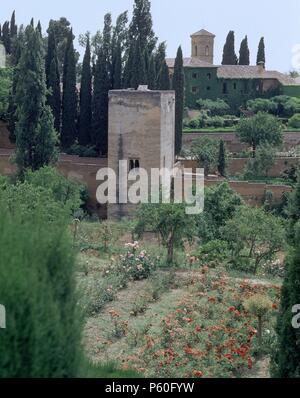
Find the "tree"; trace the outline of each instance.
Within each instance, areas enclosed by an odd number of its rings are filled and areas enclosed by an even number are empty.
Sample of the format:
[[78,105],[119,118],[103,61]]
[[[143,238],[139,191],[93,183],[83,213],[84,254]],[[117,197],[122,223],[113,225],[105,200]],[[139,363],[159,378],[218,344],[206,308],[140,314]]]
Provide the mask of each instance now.
[[[63,67],[65,59],[66,50],[67,44],[68,46],[69,37],[71,29],[70,22],[65,18],[63,17],[58,20],[50,20],[49,25],[47,32],[49,34],[51,30],[55,36],[56,42],[56,50],[57,52],[59,71],[61,77],[63,74]],[[74,40],[74,35],[73,38]]]
[[143,85],[147,84],[147,78],[145,60],[145,52],[142,51],[141,45],[139,40],[138,39],[135,43],[134,52],[134,56],[133,61],[131,78],[130,87],[137,89],[139,85]]
[[0,69],[0,119],[3,120],[7,120],[9,117],[9,95],[12,88],[13,72],[12,70],[6,68],[6,69],[2,68],[4,69]]
[[162,67],[165,62],[166,58],[166,44],[167,43],[163,42],[159,44],[156,50],[153,55],[154,57],[155,66],[156,86],[158,87],[159,84],[160,74]]
[[265,49],[264,37],[263,36],[260,40],[258,49],[257,58],[257,65],[261,64],[262,62],[265,65],[266,62]]
[[238,125],[236,130],[238,136],[241,141],[248,144],[252,146],[253,152],[253,159],[256,155],[256,149],[258,145],[267,143],[276,146],[282,145],[282,125],[279,120],[275,117],[269,114],[261,112],[258,112],[258,114],[250,118],[245,118],[241,119]]
[[93,134],[92,141],[101,154],[106,155],[108,150],[108,91],[110,87],[110,83],[109,74],[107,69],[107,65],[104,54],[100,52],[97,61],[95,68],[94,81],[93,99],[92,108],[93,112],[92,127]]
[[7,53],[10,54],[11,52],[11,42],[10,31],[9,22],[7,21],[3,24],[2,29],[2,38],[3,44]]
[[122,52],[121,45],[122,44],[118,43],[115,49],[113,54],[112,75],[112,88],[115,89],[121,89],[122,87]]
[[169,69],[167,65],[166,61],[164,61],[161,68],[159,75],[159,82],[158,89],[161,90],[170,90],[170,80]]
[[50,163],[55,160],[56,156],[55,146],[57,141],[57,137],[54,128],[54,123],[50,108],[46,103],[46,86],[43,45],[42,38],[39,32],[30,25],[25,29],[24,48],[18,66],[20,79],[19,77],[17,81],[16,94],[16,116],[17,120],[16,127],[16,161],[19,173],[23,176],[25,169],[36,170]]
[[299,222],[300,218],[300,170],[298,170],[297,173],[297,183],[293,191],[290,195],[289,197],[287,209],[287,213],[289,221],[289,240],[293,242],[296,233],[295,228],[296,224]]
[[173,89],[175,92],[176,99],[175,110],[175,155],[179,154],[182,148],[182,138],[183,122],[184,100],[184,81],[183,58],[181,45],[178,49],[175,61],[173,81]]
[[132,21],[131,21],[129,29],[129,39],[130,43],[136,42],[138,41],[142,50],[148,52],[146,53],[151,54],[155,47],[157,40],[154,33],[153,28],[153,23],[151,13],[151,4],[149,0],[135,0],[134,5]]
[[295,305],[300,303],[300,244],[300,224],[298,224],[296,228],[294,237],[295,247],[290,249],[290,253],[287,260],[285,276],[281,293],[281,303],[278,317],[276,330],[278,336],[276,349],[272,356],[272,376],[279,378],[300,378],[300,349],[299,345],[300,335],[300,328],[296,329],[292,323],[293,314],[292,310]]
[[236,65],[238,60],[235,51],[235,38],[234,31],[230,31],[228,34],[225,45],[224,44],[223,55],[222,65]]
[[162,243],[167,249],[167,263],[170,265],[174,263],[174,249],[177,247],[183,247],[184,241],[188,240],[191,244],[193,240],[195,229],[195,220],[193,216],[188,216],[186,213],[186,208],[185,204],[163,204],[144,204],[140,206],[137,212],[137,220],[136,231],[138,235],[142,236],[145,231],[151,231],[159,235]]
[[[147,73],[148,86],[150,90],[155,90],[157,86],[156,83],[156,77],[155,64],[155,60],[153,55],[151,55],[148,65],[149,65]],[[171,85],[170,80],[169,81],[169,85]]]
[[204,212],[198,216],[196,221],[198,230],[198,235],[202,242],[207,243],[214,240],[218,240],[222,239],[221,228],[225,226],[226,222],[232,218],[237,210],[243,203],[242,198],[233,190],[232,190],[227,182],[222,183],[205,190],[205,195]]
[[62,112],[62,119],[61,142],[62,148],[66,149],[70,147],[75,141],[76,137],[76,128],[77,106],[76,76],[76,64],[75,53],[73,43],[73,33],[71,29],[68,38],[68,43],[66,47],[65,59],[64,63],[63,84]]
[[244,206],[237,211],[232,219],[228,221],[222,231],[224,237],[230,248],[232,256],[232,262],[237,265],[241,266],[245,260],[248,260],[247,266],[255,275],[262,263],[273,259],[275,254],[282,250],[285,242],[285,232],[280,219],[273,215],[265,213],[263,209]]
[[91,134],[92,112],[92,81],[91,62],[91,58],[90,41],[88,37],[86,49],[83,61],[82,72],[81,84],[80,97],[80,108],[79,127],[78,138],[79,144],[85,146],[91,143]]
[[18,30],[16,23],[15,16],[15,12],[14,10],[11,17],[10,26],[10,35],[11,39],[15,38],[17,36]]
[[48,91],[47,102],[51,108],[54,119],[54,125],[57,132],[60,132],[61,118],[61,90],[59,68],[57,53],[56,48],[56,42],[54,30],[50,28],[48,38],[48,47],[47,51],[45,64],[46,76],[46,80]]
[[248,40],[247,35],[242,41],[241,43],[239,55],[239,65],[250,65],[250,51],[248,45]]
[[189,152],[189,156],[193,159],[197,161],[199,167],[203,167],[204,169],[205,176],[208,176],[209,172],[215,171],[218,161],[218,155],[219,145],[218,141],[212,138],[206,137],[201,137],[194,142],[192,147]]
[[226,151],[225,144],[223,140],[221,140],[219,146],[218,166],[218,171],[221,176],[224,177],[226,176]]
[[274,146],[267,143],[264,143],[257,148],[256,153],[256,158],[250,159],[247,164],[246,169],[244,173],[244,179],[253,179],[263,176],[267,177],[270,170],[275,164],[276,154],[276,149]]

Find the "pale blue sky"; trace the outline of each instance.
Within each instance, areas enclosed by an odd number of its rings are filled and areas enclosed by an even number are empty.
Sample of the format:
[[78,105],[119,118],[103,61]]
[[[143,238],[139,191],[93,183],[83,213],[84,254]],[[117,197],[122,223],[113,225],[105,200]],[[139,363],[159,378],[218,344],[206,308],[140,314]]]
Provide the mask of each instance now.
[[[251,63],[255,62],[258,43],[260,37],[265,35],[267,58],[267,68],[279,70],[285,72],[292,69],[292,50],[293,46],[300,43],[300,0],[252,0],[248,1],[230,0],[152,0],[152,11],[155,31],[160,40],[167,42],[169,58],[175,56],[177,47],[181,43],[185,57],[190,55],[190,34],[204,27],[211,32],[216,34],[215,55],[215,63],[220,63],[222,50],[228,30],[234,30],[236,34],[236,51],[238,52],[240,41],[247,33],[251,52]],[[44,30],[46,29],[49,19],[56,19],[62,16],[67,17],[72,24],[76,35],[83,33],[88,30],[93,33],[102,27],[104,14],[112,11],[113,19],[124,10],[132,10],[134,0],[49,0],[9,0],[2,3],[0,8],[1,22],[10,17],[11,13],[15,8],[18,23],[28,23],[33,15],[36,20],[40,19]]]

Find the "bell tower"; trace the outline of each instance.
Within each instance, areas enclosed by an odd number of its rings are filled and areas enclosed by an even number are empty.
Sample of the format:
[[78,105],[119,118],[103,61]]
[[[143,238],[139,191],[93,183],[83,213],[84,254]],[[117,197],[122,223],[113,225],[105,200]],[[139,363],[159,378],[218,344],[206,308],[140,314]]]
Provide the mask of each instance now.
[[202,61],[206,62],[210,64],[213,64],[214,60],[214,43],[215,35],[203,29],[191,35],[191,41],[192,49],[191,56],[192,58],[196,58]]

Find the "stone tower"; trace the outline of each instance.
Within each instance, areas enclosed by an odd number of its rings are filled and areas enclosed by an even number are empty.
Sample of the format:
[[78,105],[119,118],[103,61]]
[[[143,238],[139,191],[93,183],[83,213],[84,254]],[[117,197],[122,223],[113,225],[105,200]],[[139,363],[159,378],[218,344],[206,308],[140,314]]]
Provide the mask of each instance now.
[[[140,168],[146,170],[148,174],[150,183],[151,169],[156,168],[165,168],[170,170],[174,168],[175,117],[175,91],[149,91],[146,86],[142,86],[137,90],[113,90],[109,92],[108,167],[114,170],[117,177],[117,197],[125,190],[118,184],[119,172],[119,160],[127,161],[127,172],[134,170],[138,173]],[[119,202],[116,205],[112,204],[108,204],[108,219],[115,220],[130,216],[137,206],[133,204],[123,204]],[[126,190],[131,187],[129,182]]]
[[214,35],[203,29],[191,35],[192,53],[192,58],[197,58],[201,60],[210,64],[213,64],[214,60],[214,43],[215,35]]

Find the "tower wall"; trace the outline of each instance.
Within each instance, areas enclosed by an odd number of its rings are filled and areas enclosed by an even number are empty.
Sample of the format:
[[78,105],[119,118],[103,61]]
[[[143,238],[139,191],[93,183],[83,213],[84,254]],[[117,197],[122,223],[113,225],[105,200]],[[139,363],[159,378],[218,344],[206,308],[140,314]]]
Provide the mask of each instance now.
[[198,36],[191,36],[191,40],[192,50],[191,55],[193,58],[197,58],[201,60],[202,61],[207,62],[211,64],[213,64],[214,60],[214,36],[210,36],[200,35]]

